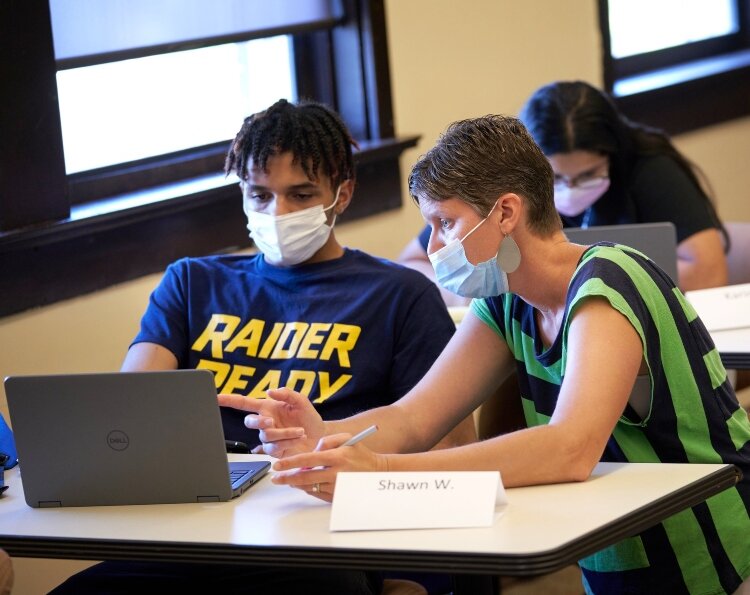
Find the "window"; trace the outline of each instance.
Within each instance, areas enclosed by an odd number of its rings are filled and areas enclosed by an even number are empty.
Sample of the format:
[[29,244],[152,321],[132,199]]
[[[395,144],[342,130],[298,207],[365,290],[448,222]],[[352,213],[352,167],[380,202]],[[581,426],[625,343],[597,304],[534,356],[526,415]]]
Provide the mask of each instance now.
[[224,155],[243,118],[281,97],[310,98],[329,104],[340,113],[363,148],[357,155],[358,197],[342,219],[354,219],[401,206],[400,152],[417,143],[418,137],[394,139],[383,0],[180,0],[180,10],[166,0],[51,0],[47,2],[0,2],[0,96],[5,107],[0,114],[0,263],[4,288],[0,295],[0,317],[158,271],[177,258],[245,247],[249,244],[236,185],[221,174]]
[[[734,34],[739,31],[738,17],[735,2],[731,0],[695,0],[688,2],[681,0],[665,0],[655,3],[651,0],[610,0],[608,17],[611,40],[611,56],[617,60],[632,56]],[[646,20],[642,15],[649,15]]]
[[747,0],[600,0],[600,22],[603,36],[605,86],[613,95],[624,112],[634,119],[677,133],[743,116],[750,112],[747,96],[750,91],[750,27]]
[[66,173],[72,174],[226,141],[232,139],[244,117],[268,106],[280,98],[295,100],[291,36],[284,35],[238,43],[233,43],[57,71],[57,83]]

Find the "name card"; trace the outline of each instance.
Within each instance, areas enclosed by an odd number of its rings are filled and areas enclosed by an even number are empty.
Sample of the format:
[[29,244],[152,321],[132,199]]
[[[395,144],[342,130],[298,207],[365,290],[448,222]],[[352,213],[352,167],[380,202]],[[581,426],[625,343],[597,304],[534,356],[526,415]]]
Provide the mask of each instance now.
[[689,291],[684,294],[695,309],[709,332],[750,327],[750,284],[739,284],[729,286]]
[[337,477],[331,513],[330,530],[337,531],[477,527],[484,527],[493,525],[497,506],[507,505],[507,498],[498,472],[340,472]]

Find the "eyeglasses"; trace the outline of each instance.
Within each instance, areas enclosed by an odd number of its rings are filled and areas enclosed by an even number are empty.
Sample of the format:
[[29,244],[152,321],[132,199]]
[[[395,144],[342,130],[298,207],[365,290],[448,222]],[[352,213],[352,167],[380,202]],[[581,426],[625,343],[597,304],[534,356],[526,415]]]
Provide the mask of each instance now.
[[608,172],[602,173],[603,168],[609,165],[608,160],[605,160],[588,170],[571,179],[567,178],[563,176],[555,175],[554,182],[555,188],[571,187],[586,188],[592,188],[600,184],[602,180],[610,178]]

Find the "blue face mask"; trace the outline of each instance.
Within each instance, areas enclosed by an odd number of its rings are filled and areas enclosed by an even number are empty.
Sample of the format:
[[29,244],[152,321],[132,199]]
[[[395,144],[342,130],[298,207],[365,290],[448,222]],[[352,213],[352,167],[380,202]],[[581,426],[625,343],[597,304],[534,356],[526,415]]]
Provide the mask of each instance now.
[[478,228],[486,219],[479,223],[461,239],[454,240],[439,250],[429,255],[430,260],[436,275],[437,282],[446,289],[463,297],[481,298],[498,296],[509,291],[507,273],[501,268],[497,256],[475,265],[468,261],[463,244],[466,238]]

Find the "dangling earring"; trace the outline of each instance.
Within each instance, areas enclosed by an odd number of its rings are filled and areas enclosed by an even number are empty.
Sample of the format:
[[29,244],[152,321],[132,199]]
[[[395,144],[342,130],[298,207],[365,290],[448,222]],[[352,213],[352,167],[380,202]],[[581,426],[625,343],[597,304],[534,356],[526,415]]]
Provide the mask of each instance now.
[[514,239],[508,234],[504,234],[504,238],[501,244],[496,257],[498,263],[501,269],[506,273],[512,273],[519,267],[521,260],[521,256],[519,248]]

